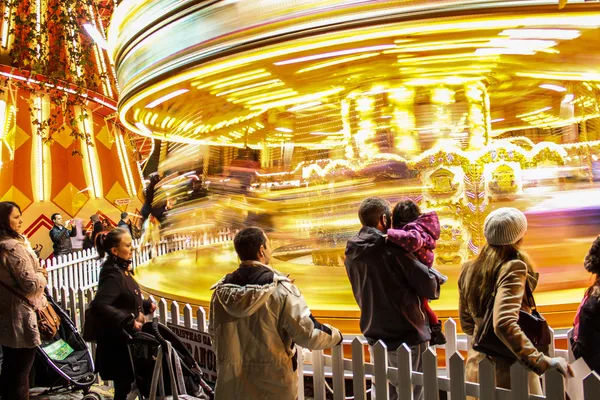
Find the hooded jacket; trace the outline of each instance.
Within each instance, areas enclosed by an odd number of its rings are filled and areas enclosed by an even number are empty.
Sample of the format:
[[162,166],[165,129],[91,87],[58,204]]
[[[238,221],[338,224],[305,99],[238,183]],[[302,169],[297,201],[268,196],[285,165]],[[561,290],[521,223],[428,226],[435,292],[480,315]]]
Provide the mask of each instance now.
[[399,229],[388,229],[387,234],[388,239],[395,244],[401,246],[406,252],[413,253],[417,258],[421,262],[429,267],[433,266],[434,256],[433,250],[436,248],[436,242],[440,237],[440,223],[436,212],[431,212],[420,215],[416,220],[405,225]]
[[214,399],[255,399],[294,400],[297,396],[298,377],[296,371],[295,343],[307,349],[323,349],[336,346],[342,339],[341,333],[336,329],[320,323],[313,318],[300,291],[292,284],[289,278],[267,266],[255,261],[246,261],[234,272],[228,275],[213,286],[209,318],[209,331],[213,337],[213,345],[217,359],[217,380]]
[[431,337],[426,316],[421,309],[421,298],[437,299],[439,295],[439,287],[437,278],[427,267],[395,245],[387,242],[383,233],[373,227],[362,227],[358,234],[348,241],[345,253],[345,266],[353,291],[354,296],[361,310],[360,328],[370,345],[374,345],[378,340],[382,340],[390,350],[395,350],[403,343],[412,346],[428,341]]

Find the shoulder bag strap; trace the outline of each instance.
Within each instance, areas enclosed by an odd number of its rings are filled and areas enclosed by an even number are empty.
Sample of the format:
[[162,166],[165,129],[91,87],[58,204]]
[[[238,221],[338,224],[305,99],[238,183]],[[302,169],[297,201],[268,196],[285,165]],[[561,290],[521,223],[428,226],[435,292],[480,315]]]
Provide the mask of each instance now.
[[529,307],[533,310],[537,310],[537,308],[533,294],[529,284],[526,277],[525,284],[525,295],[527,299]]

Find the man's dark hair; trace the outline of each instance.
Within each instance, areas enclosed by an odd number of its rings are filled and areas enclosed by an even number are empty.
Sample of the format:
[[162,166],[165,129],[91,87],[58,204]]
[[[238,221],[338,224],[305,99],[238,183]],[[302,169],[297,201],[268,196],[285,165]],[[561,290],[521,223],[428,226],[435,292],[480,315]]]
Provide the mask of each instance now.
[[58,215],[62,215],[59,213],[54,213],[51,215],[51,219],[54,223],[56,218]]
[[398,229],[402,228],[407,224],[414,221],[421,215],[421,211],[418,205],[414,201],[410,200],[405,200],[397,203],[393,210],[392,215],[392,224],[393,228]]
[[261,229],[254,227],[249,227],[241,230],[237,233],[234,239],[234,247],[237,254],[241,261],[252,260],[257,260],[259,251],[261,245],[266,247],[266,236]]
[[121,215],[121,219],[123,220],[128,217],[128,213],[126,212],[122,212]]
[[376,228],[380,219],[382,215],[387,215],[389,219],[390,211],[388,202],[382,198],[378,197],[369,197],[361,202],[358,212],[359,218],[362,226],[368,227],[372,227]]
[[16,203],[9,201],[0,202],[0,239],[10,238],[19,239],[23,237],[10,227],[10,216],[15,208],[21,213],[21,209]]

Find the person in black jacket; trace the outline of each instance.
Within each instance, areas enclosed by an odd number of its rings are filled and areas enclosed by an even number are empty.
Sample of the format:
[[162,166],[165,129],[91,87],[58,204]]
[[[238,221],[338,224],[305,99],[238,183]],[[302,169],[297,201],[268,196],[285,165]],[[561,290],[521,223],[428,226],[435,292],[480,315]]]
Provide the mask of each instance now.
[[[361,310],[360,329],[371,347],[380,339],[387,345],[389,357],[389,366],[397,367],[396,349],[404,343],[411,347],[413,371],[422,371],[421,355],[426,350],[431,336],[427,318],[421,307],[421,298],[435,299],[439,298],[439,283],[437,277],[423,264],[406,253],[399,247],[387,242],[385,234],[391,225],[389,202],[381,198],[371,197],[362,201],[358,212],[362,227],[358,234],[347,242],[345,265],[355,298]],[[414,386],[414,400],[422,400],[422,386]],[[391,380],[390,399],[397,399],[395,382]]]
[[117,227],[127,230],[132,236],[131,222],[129,218],[129,214],[126,212],[122,212],[121,214],[121,218],[117,225]]
[[140,330],[144,321],[144,314],[148,314],[156,310],[156,305],[148,300],[143,300],[139,286],[133,278],[133,272],[131,267],[132,251],[132,238],[128,232],[117,227],[109,232],[100,233],[96,239],[96,247],[100,257],[108,255],[101,268],[97,293],[90,306],[90,310],[99,329],[97,333],[96,368],[103,380],[113,380],[115,389],[115,400],[125,400],[131,389],[134,378],[127,347],[127,342],[129,335]]
[[54,227],[50,230],[49,235],[53,243],[54,256],[65,255],[72,252],[72,244],[70,238],[76,236],[77,232],[76,228],[71,226],[71,221],[68,221],[65,227],[61,213],[54,213],[51,217],[52,222],[54,223]]
[[600,236],[598,236],[592,245],[587,256],[585,257],[584,266],[586,270],[594,275],[594,282],[588,289],[576,315],[575,320],[575,327],[572,346],[575,357],[578,358],[582,357],[591,369],[600,374]]
[[103,231],[103,227],[99,217],[97,214],[93,214],[90,218],[92,225],[92,230],[87,232],[86,233],[83,244],[83,248],[84,250],[93,248],[95,245],[95,239],[98,234]]

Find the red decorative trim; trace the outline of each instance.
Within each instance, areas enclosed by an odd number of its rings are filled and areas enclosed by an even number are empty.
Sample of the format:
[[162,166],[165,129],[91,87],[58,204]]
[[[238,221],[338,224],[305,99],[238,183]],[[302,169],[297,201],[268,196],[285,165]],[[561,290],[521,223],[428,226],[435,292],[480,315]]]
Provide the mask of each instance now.
[[45,215],[41,214],[24,232],[24,236],[29,237],[37,232],[40,228],[45,227],[49,230],[54,226],[50,218]]

